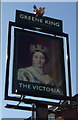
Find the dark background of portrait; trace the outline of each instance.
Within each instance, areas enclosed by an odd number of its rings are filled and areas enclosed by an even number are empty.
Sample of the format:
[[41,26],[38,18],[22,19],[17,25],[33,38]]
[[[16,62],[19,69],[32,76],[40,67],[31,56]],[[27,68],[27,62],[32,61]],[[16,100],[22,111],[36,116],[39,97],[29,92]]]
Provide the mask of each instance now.
[[42,44],[48,48],[48,50],[49,62],[46,64],[45,69],[46,74],[50,75],[55,82],[57,86],[62,86],[63,88],[63,83],[65,80],[65,76],[64,61],[64,57],[63,44],[63,40],[64,39],[55,37],[44,35],[42,35],[38,33],[29,32],[25,30],[23,30],[15,29],[14,31],[15,35],[14,33],[15,37],[14,44],[15,45],[14,48],[14,59],[16,67],[16,71],[17,70],[20,68],[25,68],[30,66],[31,64],[29,59],[29,55],[30,51],[29,48],[31,44],[37,43]]

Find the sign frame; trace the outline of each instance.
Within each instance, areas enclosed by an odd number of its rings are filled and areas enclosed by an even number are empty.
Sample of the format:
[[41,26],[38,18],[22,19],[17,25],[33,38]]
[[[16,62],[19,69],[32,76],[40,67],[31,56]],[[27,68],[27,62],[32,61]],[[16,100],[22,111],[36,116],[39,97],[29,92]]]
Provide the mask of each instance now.
[[[8,49],[7,53],[8,57],[7,62],[6,77],[5,91],[5,99],[9,100],[7,99],[12,100],[19,101],[20,99],[21,98],[13,97],[8,95],[9,85],[9,72],[10,58],[10,51],[11,37],[11,30],[12,26],[24,28],[25,28],[27,27],[18,24],[10,21],[9,23],[9,27],[8,38]],[[70,68],[70,62],[69,49],[68,36],[68,34],[62,33],[55,34],[57,33],[54,34],[53,32],[53,35],[57,36],[55,35],[61,36],[66,38],[67,46],[68,60],[68,75],[69,89],[69,96],[59,96],[55,95],[50,98],[52,99],[63,100],[72,99],[71,88],[71,81]],[[26,99],[23,100],[26,101]]]

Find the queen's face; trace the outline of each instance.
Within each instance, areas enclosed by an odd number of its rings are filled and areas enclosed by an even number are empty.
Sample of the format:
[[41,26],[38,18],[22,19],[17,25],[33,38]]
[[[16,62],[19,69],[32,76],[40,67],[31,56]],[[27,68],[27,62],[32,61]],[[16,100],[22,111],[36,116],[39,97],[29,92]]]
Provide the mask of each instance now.
[[42,52],[35,52],[33,55],[32,62],[34,66],[41,68],[44,66],[45,62],[45,57]]

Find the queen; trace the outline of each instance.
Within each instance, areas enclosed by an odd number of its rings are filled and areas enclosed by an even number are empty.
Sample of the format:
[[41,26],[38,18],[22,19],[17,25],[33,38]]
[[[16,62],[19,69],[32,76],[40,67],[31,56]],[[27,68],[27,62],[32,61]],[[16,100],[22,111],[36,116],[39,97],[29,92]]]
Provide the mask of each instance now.
[[32,44],[34,45],[30,45],[30,54],[31,64],[32,62],[31,66],[24,68],[22,68],[18,69],[18,80],[28,81],[31,82],[40,83],[44,84],[53,85],[54,83],[53,79],[47,74],[45,73],[44,68],[47,64],[49,62],[48,53],[48,49],[44,46],[41,44]]

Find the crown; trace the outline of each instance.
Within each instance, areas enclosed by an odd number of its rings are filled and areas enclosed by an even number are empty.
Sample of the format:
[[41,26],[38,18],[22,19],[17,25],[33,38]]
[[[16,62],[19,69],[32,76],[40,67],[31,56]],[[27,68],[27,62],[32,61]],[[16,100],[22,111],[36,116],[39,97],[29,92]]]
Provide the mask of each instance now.
[[48,53],[48,49],[44,46],[41,44],[35,44],[30,46],[30,51],[33,52],[37,51],[45,53]]

